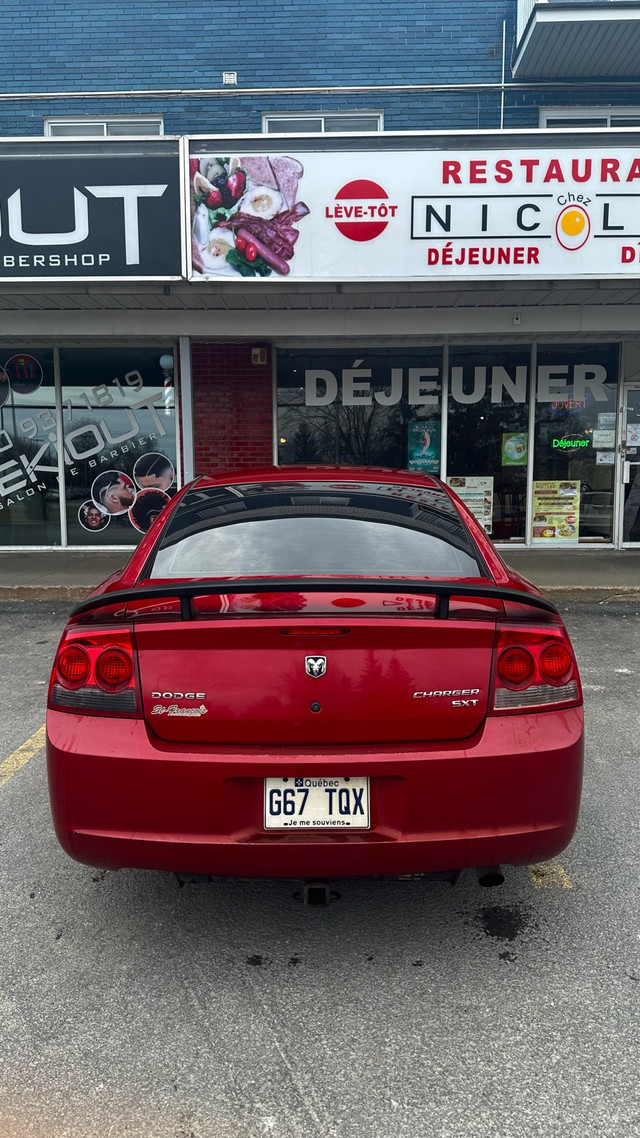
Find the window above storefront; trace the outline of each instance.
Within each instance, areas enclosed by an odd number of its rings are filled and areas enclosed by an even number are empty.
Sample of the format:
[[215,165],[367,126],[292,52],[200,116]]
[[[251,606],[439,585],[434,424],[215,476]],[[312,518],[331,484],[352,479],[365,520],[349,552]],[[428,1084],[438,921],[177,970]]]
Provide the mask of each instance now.
[[263,113],[263,133],[271,134],[346,133],[379,132],[384,129],[384,113],[377,111],[360,111],[362,112],[302,113]]
[[586,107],[582,108],[572,107],[552,107],[540,109],[540,127],[548,129],[561,128],[576,128],[607,129],[619,127],[640,127],[640,106],[636,107]]
[[137,115],[133,116],[51,116],[44,119],[44,137],[88,137],[92,138],[109,137],[135,137],[159,136],[164,134],[164,124],[162,115]]

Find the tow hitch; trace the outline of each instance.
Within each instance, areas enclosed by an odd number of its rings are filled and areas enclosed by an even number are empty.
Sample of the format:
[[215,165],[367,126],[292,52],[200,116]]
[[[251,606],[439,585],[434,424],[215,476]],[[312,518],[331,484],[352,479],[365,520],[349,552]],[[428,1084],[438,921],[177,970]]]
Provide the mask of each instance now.
[[302,891],[301,898],[305,905],[316,907],[325,907],[334,902],[340,900],[340,893],[331,889],[327,883],[318,881],[310,881],[304,883]]

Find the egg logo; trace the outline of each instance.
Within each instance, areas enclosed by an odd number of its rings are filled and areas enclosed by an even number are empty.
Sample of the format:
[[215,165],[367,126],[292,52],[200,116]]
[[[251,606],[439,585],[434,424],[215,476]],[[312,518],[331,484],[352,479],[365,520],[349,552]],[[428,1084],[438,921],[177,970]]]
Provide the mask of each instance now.
[[590,236],[591,228],[591,222],[588,214],[584,207],[575,205],[567,205],[559,214],[556,223],[556,237],[563,248],[572,251],[582,248]]
[[334,220],[337,230],[345,237],[353,241],[364,242],[376,238],[386,229],[390,219],[396,216],[398,206],[389,203],[388,195],[383,187],[369,179],[355,179],[342,187],[335,195],[335,202],[325,210],[325,215]]

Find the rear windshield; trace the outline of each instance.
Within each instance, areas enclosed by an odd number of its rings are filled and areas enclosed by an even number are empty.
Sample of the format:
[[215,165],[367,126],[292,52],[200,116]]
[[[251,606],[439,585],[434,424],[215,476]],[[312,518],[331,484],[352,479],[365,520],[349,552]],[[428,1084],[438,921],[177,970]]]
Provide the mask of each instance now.
[[190,490],[175,510],[144,575],[154,578],[317,575],[450,576],[463,577],[484,575],[475,547],[452,501],[436,486],[432,489],[399,485],[286,482],[253,484]]

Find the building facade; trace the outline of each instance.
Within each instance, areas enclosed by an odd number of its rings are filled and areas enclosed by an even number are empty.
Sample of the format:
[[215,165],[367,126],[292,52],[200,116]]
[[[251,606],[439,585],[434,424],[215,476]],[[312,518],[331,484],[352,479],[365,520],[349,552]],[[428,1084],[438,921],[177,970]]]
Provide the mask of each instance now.
[[9,0],[0,13],[6,43],[0,120],[0,547],[119,547],[134,544],[181,481],[195,473],[260,464],[359,464],[439,473],[462,495],[498,544],[617,548],[640,544],[640,346],[638,264],[640,257],[640,80],[640,6],[622,3],[488,2],[484,5],[326,4],[320,12],[276,1],[268,11],[254,3],[108,3],[96,13],[78,4],[45,6],[39,20]]

